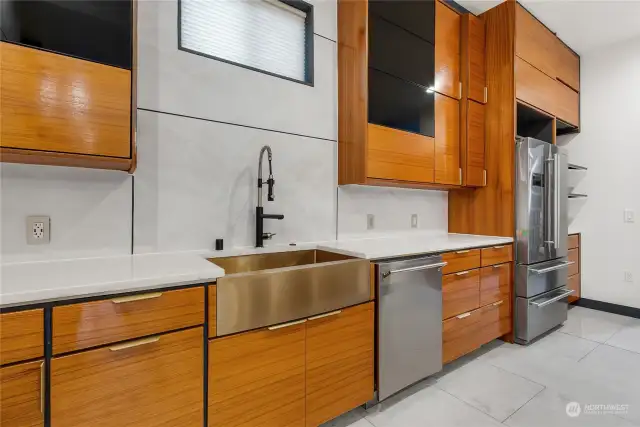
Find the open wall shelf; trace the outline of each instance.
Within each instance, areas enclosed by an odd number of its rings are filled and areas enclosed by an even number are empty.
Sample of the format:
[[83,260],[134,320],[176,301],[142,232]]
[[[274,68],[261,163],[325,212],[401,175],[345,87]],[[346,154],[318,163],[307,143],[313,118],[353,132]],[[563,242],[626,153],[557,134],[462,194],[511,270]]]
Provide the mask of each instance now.
[[568,197],[569,199],[582,198],[586,198],[589,197],[585,194],[574,193],[570,193]]
[[578,165],[569,163],[568,165],[568,169],[571,170],[581,170],[585,171],[589,168],[582,166]]

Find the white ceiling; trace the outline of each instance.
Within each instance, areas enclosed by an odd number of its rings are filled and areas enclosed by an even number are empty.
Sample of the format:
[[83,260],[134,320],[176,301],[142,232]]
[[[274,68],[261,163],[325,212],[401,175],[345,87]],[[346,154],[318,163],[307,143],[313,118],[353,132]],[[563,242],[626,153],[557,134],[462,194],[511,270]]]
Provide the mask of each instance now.
[[[566,43],[578,53],[583,54],[591,50],[617,42],[640,36],[640,0],[520,0],[522,4]],[[499,4],[501,0],[459,0],[458,3],[475,14],[481,13]]]

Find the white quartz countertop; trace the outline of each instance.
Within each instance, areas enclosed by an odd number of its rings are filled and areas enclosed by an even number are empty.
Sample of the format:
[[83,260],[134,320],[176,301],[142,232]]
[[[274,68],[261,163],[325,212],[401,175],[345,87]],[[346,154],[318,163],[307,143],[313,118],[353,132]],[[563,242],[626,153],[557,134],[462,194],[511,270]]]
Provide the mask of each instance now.
[[397,236],[391,236],[345,240],[339,240],[332,243],[318,245],[319,249],[327,250],[361,258],[373,260],[425,254],[433,254],[443,252],[489,246],[508,244],[513,242],[513,238],[460,234],[404,233]]
[[0,306],[7,306],[98,295],[201,283],[219,278],[224,275],[224,270],[200,256],[176,253],[178,254],[148,254],[35,262],[13,263],[0,265]]

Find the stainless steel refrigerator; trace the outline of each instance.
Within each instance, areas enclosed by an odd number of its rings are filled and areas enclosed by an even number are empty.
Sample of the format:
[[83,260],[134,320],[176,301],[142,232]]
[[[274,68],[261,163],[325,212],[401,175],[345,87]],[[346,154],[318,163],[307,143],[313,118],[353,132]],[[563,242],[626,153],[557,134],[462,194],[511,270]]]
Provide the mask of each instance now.
[[567,261],[568,217],[567,211],[568,197],[568,184],[567,180],[568,162],[566,153],[560,147],[532,138],[517,138],[516,143],[516,193],[515,202],[516,226],[515,319],[516,341],[525,344],[567,320],[568,304],[568,296],[574,291],[567,289],[568,267],[572,262]]

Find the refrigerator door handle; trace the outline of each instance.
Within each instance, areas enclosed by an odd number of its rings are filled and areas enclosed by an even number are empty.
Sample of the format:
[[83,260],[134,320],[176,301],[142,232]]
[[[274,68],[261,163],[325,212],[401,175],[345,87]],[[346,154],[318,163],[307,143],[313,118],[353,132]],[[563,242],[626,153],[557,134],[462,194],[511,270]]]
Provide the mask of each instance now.
[[560,172],[561,174],[560,165],[560,161],[559,154],[555,153],[554,156],[554,192],[555,196],[554,207],[554,247],[559,250],[560,238],[561,240],[560,231],[560,226],[559,226],[561,211],[560,213],[561,202],[561,198],[562,194],[560,190]]
[[542,269],[531,269],[532,272],[536,274],[543,274],[561,269],[566,268],[571,265],[575,264],[575,262],[571,261],[566,261],[568,262],[563,262],[562,264]]
[[[555,163],[555,157],[548,156],[545,160],[545,176],[544,199],[545,236],[547,240],[544,241],[545,244],[556,246],[555,235],[553,229],[554,215],[552,215],[552,207],[553,201],[552,194],[552,190],[555,190],[555,178],[553,184],[550,178],[551,170],[550,163]],[[553,169],[555,173],[555,164]],[[545,253],[547,250],[545,247]]]

